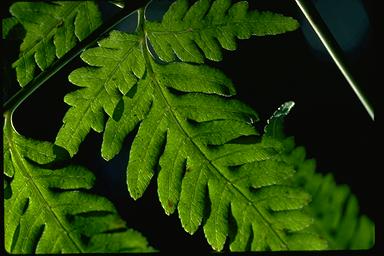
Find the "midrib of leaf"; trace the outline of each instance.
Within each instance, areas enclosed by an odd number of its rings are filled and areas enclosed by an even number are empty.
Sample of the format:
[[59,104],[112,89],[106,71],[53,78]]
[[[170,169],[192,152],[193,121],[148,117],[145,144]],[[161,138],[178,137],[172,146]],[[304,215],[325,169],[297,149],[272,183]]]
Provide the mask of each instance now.
[[76,239],[72,238],[70,234],[64,224],[60,220],[53,209],[48,202],[35,183],[33,177],[29,175],[28,168],[26,162],[20,154],[17,149],[13,141],[13,137],[12,132],[13,128],[11,122],[11,118],[12,118],[10,113],[5,113],[5,124],[11,126],[10,129],[5,129],[9,131],[5,135],[9,138],[8,141],[9,148],[11,151],[12,158],[14,159],[14,164],[18,166],[23,176],[31,186],[29,186],[35,193],[40,199],[39,201],[44,203],[44,207],[45,211],[52,216],[56,223],[64,232],[66,236],[75,246],[79,252],[84,252],[81,246],[76,241]]
[[[95,101],[99,98],[98,97],[103,90],[104,88],[107,92],[105,84],[106,85],[112,78],[114,73],[120,68],[120,64],[125,62],[126,60],[129,56],[131,52],[132,50],[133,52],[134,47],[132,47],[126,52],[124,56],[115,66],[112,71],[113,72],[110,72],[108,77],[103,84],[97,91],[95,98],[94,96],[92,102],[89,104],[88,105],[83,115],[80,116],[82,117],[78,119],[77,124],[81,123],[84,117],[86,117],[94,101]],[[69,145],[70,143],[74,137],[75,136],[71,136],[68,143]]]
[[[194,141],[192,136],[183,127],[182,123],[182,119],[173,108],[169,100],[166,95],[165,89],[157,82],[155,73],[153,70],[152,66],[150,53],[147,51],[143,51],[143,53],[146,63],[148,75],[150,75],[152,79],[150,80],[154,81],[157,86],[154,86],[160,96],[167,106],[167,110],[171,113],[172,118],[179,128],[179,129],[192,144],[196,149],[196,150],[216,172],[215,176],[225,181],[226,186],[231,185],[237,193],[239,193],[255,210],[263,221],[266,227],[272,231],[272,232],[281,242],[287,248],[288,246],[280,236],[271,226],[268,220],[248,197],[220,171],[219,167],[218,167],[208,158],[207,154],[204,149],[199,147]],[[142,10],[139,10],[138,16],[139,16],[139,27],[144,32],[145,36],[148,32],[144,30],[142,22],[144,19]],[[198,180],[201,173],[201,168],[199,174]]]
[[[248,22],[239,22],[225,23],[221,23],[213,24],[209,26],[198,28],[194,29],[196,28],[188,27],[187,29],[181,30],[157,31],[159,30],[149,30],[148,32],[152,34],[158,34],[162,35],[173,34],[180,34],[198,32],[204,31],[212,29],[214,30],[217,29],[221,29],[224,27],[236,25],[240,25],[244,26],[244,24],[259,24],[259,22],[254,22],[250,21]],[[285,23],[280,23],[283,24]]]

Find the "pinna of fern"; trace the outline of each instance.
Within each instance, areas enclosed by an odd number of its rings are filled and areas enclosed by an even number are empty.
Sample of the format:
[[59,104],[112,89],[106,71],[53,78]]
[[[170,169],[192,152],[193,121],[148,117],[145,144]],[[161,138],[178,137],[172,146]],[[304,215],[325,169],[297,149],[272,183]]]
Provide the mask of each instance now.
[[84,39],[101,24],[101,15],[95,1],[52,1],[50,2],[16,2],[11,6],[10,11],[13,16],[13,24],[20,23],[23,27],[25,31],[25,36],[20,47],[20,53],[18,58],[12,65],[16,70],[17,79],[21,87],[24,86],[34,78],[37,66],[43,72],[54,62],[56,58],[60,58],[71,49],[75,46],[77,42]]
[[41,253],[74,253],[119,252],[149,252],[154,250],[148,244],[145,238],[137,231],[127,228],[126,224],[118,215],[116,210],[110,201],[89,191],[93,186],[95,178],[91,172],[84,167],[73,165],[63,165],[68,155],[64,150],[51,143],[28,139],[17,133],[12,126],[10,113],[5,114],[3,151],[4,157],[4,176],[5,181],[4,198],[4,219],[5,249],[10,253],[20,254]]

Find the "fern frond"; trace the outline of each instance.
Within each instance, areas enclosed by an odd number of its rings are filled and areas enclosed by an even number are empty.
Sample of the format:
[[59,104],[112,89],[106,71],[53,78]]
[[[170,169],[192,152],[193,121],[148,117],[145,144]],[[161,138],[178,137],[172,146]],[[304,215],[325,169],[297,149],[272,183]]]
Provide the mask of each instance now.
[[[76,70],[70,75],[70,80],[86,88],[70,93],[66,100],[70,99],[73,113],[77,114],[76,108],[84,103],[88,112],[84,112],[69,120],[70,112],[63,118],[65,123],[58,135],[57,141],[73,154],[75,148],[69,143],[75,141],[71,136],[86,125],[88,130],[96,126],[102,129],[103,108],[109,115],[105,128],[102,147],[102,156],[107,160],[113,158],[120,150],[126,136],[137,126],[140,126],[131,147],[127,171],[128,190],[134,199],[141,197],[155,173],[156,167],[161,167],[158,176],[158,192],[160,201],[166,213],[171,215],[177,209],[184,229],[192,235],[202,224],[208,241],[215,250],[222,250],[230,232],[230,219],[234,219],[236,226],[230,245],[231,250],[260,250],[317,249],[324,248],[324,242],[314,234],[305,234],[306,239],[304,243],[302,230],[311,224],[312,219],[303,213],[303,209],[310,200],[309,195],[284,183],[293,174],[293,169],[278,159],[282,148],[279,142],[268,138],[249,144],[236,143],[235,140],[243,136],[259,136],[251,122],[258,119],[257,113],[241,102],[231,98],[235,91],[230,80],[217,70],[203,65],[195,65],[184,63],[157,64],[142,45],[143,41],[138,36],[115,31],[110,37],[99,42],[101,47],[85,51],[82,57],[87,63],[93,66]],[[120,98],[102,96],[107,103],[112,102],[115,107],[109,109],[102,99],[89,97],[88,92],[96,96],[102,93],[117,91],[125,83],[124,91],[120,89]],[[118,77],[120,64],[126,63],[124,75],[133,79],[123,79]],[[87,123],[87,114],[97,110],[99,118],[89,118],[92,122]],[[110,51],[119,57],[117,61],[111,57]],[[66,128],[77,119],[71,129]],[[121,83],[112,83],[114,77]],[[134,66],[130,59],[137,61]]]
[[305,149],[301,147],[294,148],[289,156],[290,162],[296,166],[294,167],[298,170],[294,180],[297,185],[303,188],[311,194],[313,199],[307,210],[316,218],[312,228],[326,239],[329,244],[329,249],[340,250],[361,249],[368,249],[372,248],[375,242],[375,225],[367,216],[360,213],[357,198],[352,193],[350,189],[347,185],[337,185],[332,174],[323,175],[315,172],[316,166],[314,159],[305,159]]
[[298,26],[298,22],[292,18],[270,12],[248,11],[248,2],[242,1],[232,4],[232,0],[199,0],[193,6],[189,7],[188,0],[177,0],[169,9],[164,16],[161,22],[146,22],[145,27],[145,31],[156,53],[163,61],[170,62],[177,59],[187,62],[203,63],[205,58],[219,62],[222,58],[221,47],[227,50],[234,50],[237,48],[236,43],[236,39],[247,39],[254,35],[259,36],[280,34],[289,31],[295,30]]
[[20,47],[20,55],[18,60],[13,63],[13,67],[16,68],[17,79],[20,85],[23,86],[33,79],[36,67],[36,65],[42,70],[46,69],[52,64],[56,57],[59,58],[75,46],[78,40],[82,40],[101,24],[101,16],[95,1],[58,1],[49,3],[39,2],[20,2],[13,4],[10,8],[11,13],[22,25],[27,33]]
[[[160,201],[166,213],[171,215],[177,209],[184,229],[192,234],[202,225],[208,241],[215,250],[222,250],[229,235],[231,250],[255,250],[320,249],[326,245],[316,234],[300,232],[313,222],[302,210],[310,200],[309,195],[285,183],[293,174],[293,170],[278,158],[283,146],[277,140],[260,137],[252,124],[258,117],[254,110],[231,97],[236,93],[230,80],[217,70],[203,65],[194,65],[180,62],[160,65],[153,60],[147,50],[145,36],[149,36],[151,42],[156,41],[150,34],[150,28],[156,25],[144,20],[140,11],[140,20],[137,32],[132,35],[115,31],[107,38],[99,42],[99,47],[85,51],[81,57],[90,67],[78,69],[71,73],[69,81],[83,88],[67,95],[65,101],[72,106],[64,118],[64,123],[57,136],[56,143],[69,151],[72,156],[76,153],[81,142],[91,129],[100,132],[104,129],[104,112],[108,115],[103,137],[102,156],[108,160],[118,154],[127,135],[140,126],[132,144],[127,169],[127,182],[130,195],[136,199],[141,197],[153,177],[158,166],[158,192]],[[263,33],[248,24],[246,20],[259,14],[247,14],[244,2],[230,8],[228,20],[243,23],[245,28],[240,37],[249,37],[253,33]],[[196,18],[196,12],[204,12],[204,5],[210,5],[211,1],[199,1],[190,10],[190,18]],[[235,141],[244,136],[258,136],[258,140],[250,144],[242,144]],[[211,16],[221,7],[224,14],[226,10],[224,1],[214,1]],[[186,2],[177,1],[165,16],[165,20],[177,15],[171,10]],[[235,225],[234,230],[229,226],[233,218]],[[214,30],[208,33],[217,38]],[[236,26],[227,25],[233,31]],[[276,17],[270,14],[264,14],[268,17]]]
[[11,125],[10,115],[7,115],[4,128],[4,173],[5,177],[4,204],[5,249],[12,254],[58,253],[101,252],[129,252],[152,251],[144,237],[138,232],[127,228],[125,223],[118,215],[111,202],[104,198],[90,193],[88,190],[92,188],[94,181],[94,177],[92,173],[83,167],[70,165],[62,168],[50,169],[57,160],[63,159],[63,152],[56,146],[50,143],[27,139],[17,133]]

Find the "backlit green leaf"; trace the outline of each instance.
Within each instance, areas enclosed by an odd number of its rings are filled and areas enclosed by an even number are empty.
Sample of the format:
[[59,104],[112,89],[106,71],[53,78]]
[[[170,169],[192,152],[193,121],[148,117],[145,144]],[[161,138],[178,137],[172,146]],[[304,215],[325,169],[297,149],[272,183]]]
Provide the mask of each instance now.
[[76,45],[77,42],[82,40],[100,25],[101,21],[101,16],[98,10],[97,4],[93,1],[57,1],[53,2],[18,2],[13,4],[10,8],[11,13],[24,28],[26,32],[25,37],[20,47],[19,59],[13,63],[13,67],[16,68],[17,79],[20,85],[24,86],[33,79],[37,66],[42,70],[47,69],[53,62],[57,58],[61,57]]
[[11,125],[10,115],[6,116],[3,141],[5,186],[4,217],[5,248],[9,253],[18,254],[96,253],[107,252],[135,252],[152,251],[144,237],[138,232],[128,228],[123,220],[119,217],[115,208],[107,199],[93,194],[89,191],[93,186],[95,178],[92,173],[82,166],[69,165],[61,168],[49,168],[58,160],[63,160],[65,151],[48,142],[37,141],[25,138],[17,133]]
[[164,61],[169,62],[178,59],[189,62],[203,63],[205,58],[219,62],[222,58],[221,48],[228,50],[234,50],[237,48],[236,39],[247,39],[254,35],[257,36],[274,35],[297,29],[298,25],[297,21],[289,17],[269,12],[261,12],[254,10],[248,10],[248,2],[242,1],[233,4],[231,0],[199,0],[190,8],[187,0],[177,0],[171,6],[163,18],[161,22],[146,22],[145,27],[145,31],[157,55]]

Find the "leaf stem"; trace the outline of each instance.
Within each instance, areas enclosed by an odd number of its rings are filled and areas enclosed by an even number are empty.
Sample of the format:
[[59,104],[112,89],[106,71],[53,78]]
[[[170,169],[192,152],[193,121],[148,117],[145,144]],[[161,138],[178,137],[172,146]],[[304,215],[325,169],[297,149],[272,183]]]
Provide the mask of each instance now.
[[312,27],[327,50],[330,55],[353,90],[373,121],[374,121],[374,110],[367,98],[362,91],[357,82],[353,77],[351,73],[341,49],[337,42],[322,19],[311,0],[295,0],[297,4]]
[[29,83],[21,89],[8,100],[4,103],[3,108],[3,112],[9,111],[12,114],[22,102],[23,102],[39,88],[50,78],[58,72],[71,61],[79,55],[88,47],[95,43],[101,37],[107,33],[111,30],[117,25],[122,22],[139,8],[149,1],[135,0],[129,2],[122,10],[109,20],[101,25],[86,38],[80,42],[72,49],[68,52],[61,58],[54,62],[49,68],[42,72],[38,75]]

